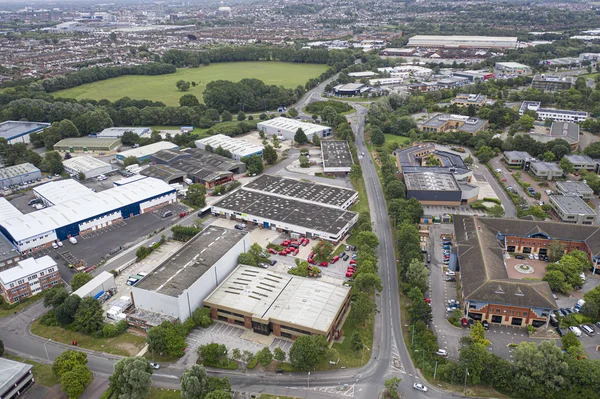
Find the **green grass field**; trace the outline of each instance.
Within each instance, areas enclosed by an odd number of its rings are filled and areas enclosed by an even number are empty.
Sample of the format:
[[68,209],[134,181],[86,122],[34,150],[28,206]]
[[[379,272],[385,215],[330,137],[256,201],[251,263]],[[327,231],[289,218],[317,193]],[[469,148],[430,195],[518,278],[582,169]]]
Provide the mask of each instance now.
[[[156,101],[161,101],[168,105],[179,106],[179,97],[188,93],[193,94],[201,101],[206,84],[215,80],[225,80],[238,81],[244,78],[258,78],[268,85],[279,85],[289,88],[294,88],[299,85],[303,86],[311,78],[316,78],[327,69],[327,65],[272,62],[239,62],[237,63],[221,63],[203,67],[178,69],[176,73],[156,76],[124,76],[88,84],[52,93],[55,97],[98,100],[105,99],[114,101],[127,96],[133,99],[146,99]],[[181,92],[174,86],[178,80],[194,81],[198,84],[186,92]]]

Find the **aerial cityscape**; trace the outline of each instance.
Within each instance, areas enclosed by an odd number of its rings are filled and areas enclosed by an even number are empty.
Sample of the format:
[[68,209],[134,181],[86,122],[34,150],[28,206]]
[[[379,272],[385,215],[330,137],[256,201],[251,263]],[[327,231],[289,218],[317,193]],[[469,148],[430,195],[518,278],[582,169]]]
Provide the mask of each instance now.
[[124,0],[106,3],[60,0],[0,1],[0,398],[61,399],[152,399],[447,398],[600,399],[600,3],[591,1],[445,0],[219,0],[171,1]]

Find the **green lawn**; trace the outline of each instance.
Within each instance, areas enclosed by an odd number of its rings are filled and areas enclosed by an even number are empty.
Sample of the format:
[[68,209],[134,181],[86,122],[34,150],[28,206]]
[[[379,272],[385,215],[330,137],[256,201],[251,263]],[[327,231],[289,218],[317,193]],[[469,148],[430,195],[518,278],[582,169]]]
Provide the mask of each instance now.
[[[303,86],[309,79],[317,77],[327,69],[327,65],[273,62],[239,62],[213,64],[203,67],[178,69],[176,73],[172,74],[153,76],[143,76],[129,75],[92,83],[52,93],[55,97],[60,97],[80,99],[93,99],[97,100],[106,99],[114,101],[126,96],[135,99],[146,99],[156,101],[161,101],[168,105],[177,106],[181,96],[188,93],[193,94],[201,101],[206,84],[215,80],[225,80],[238,81],[244,78],[258,78],[268,85],[279,85],[289,88],[294,88],[299,85]],[[194,81],[198,84],[186,92],[181,92],[174,86],[178,80]]]
[[92,336],[68,330],[59,327],[43,326],[37,319],[31,326],[31,331],[33,334],[67,344],[71,344],[73,340],[77,341],[79,347],[88,349],[122,356],[135,356],[145,345],[146,339],[141,336],[125,333],[113,338],[93,338]]
[[152,387],[148,399],[180,399],[181,397],[181,392],[178,390],[172,390],[157,388]]
[[410,138],[408,137],[392,135],[393,134],[384,134],[385,138],[385,145],[392,142],[396,142],[400,145],[409,144],[410,142]]
[[260,399],[300,399],[298,398],[289,396],[285,396],[269,394],[261,394],[260,397]]
[[[347,367],[345,368],[359,367],[367,363],[371,355],[370,349],[371,350],[373,343],[373,331],[374,321],[372,317],[365,326],[353,324],[347,318],[342,329],[344,340],[342,343],[334,343],[332,348],[338,352],[340,356],[337,367]],[[355,351],[351,348],[350,339],[352,335],[357,329],[361,335],[365,348],[360,351]]]
[[23,358],[17,356],[9,355],[5,353],[3,357],[9,359],[29,364],[33,366],[33,373],[36,383],[47,387],[51,387],[59,383],[59,379],[54,374],[50,365],[43,364],[30,360]]

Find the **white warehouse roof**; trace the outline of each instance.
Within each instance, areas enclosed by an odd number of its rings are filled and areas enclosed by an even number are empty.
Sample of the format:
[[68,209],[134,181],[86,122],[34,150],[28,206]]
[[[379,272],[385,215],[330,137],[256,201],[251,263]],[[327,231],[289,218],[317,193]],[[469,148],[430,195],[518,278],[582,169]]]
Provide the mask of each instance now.
[[94,170],[99,168],[103,168],[110,167],[110,164],[99,159],[89,156],[81,156],[79,157],[74,157],[70,159],[63,161],[64,167],[75,171],[79,173],[86,173]]
[[148,198],[176,191],[170,185],[158,179],[152,178],[147,178],[137,182],[96,193],[90,191],[89,195],[51,207],[3,221],[2,225],[16,242],[52,231],[58,228],[92,218],[97,215],[109,212],[130,204],[143,201]]
[[0,281],[5,285],[9,283],[23,278],[35,273],[57,265],[55,261],[48,255],[38,258],[29,258],[19,261],[17,266],[0,272]]
[[98,275],[75,291],[73,294],[83,298],[87,296],[97,288],[107,282],[112,280],[114,283],[114,276],[111,272],[104,271]]
[[92,193],[90,189],[73,179],[62,180],[54,181],[32,188],[35,195],[44,199],[54,205],[86,196]]
[[119,155],[119,158],[124,159],[130,156],[135,156],[133,157],[139,158],[151,155],[161,150],[170,149],[178,149],[179,147],[175,144],[168,141],[161,141],[155,143],[121,152]]
[[22,212],[20,211],[5,198],[4,197],[0,197],[0,222],[14,217],[22,216]]
[[282,130],[294,133],[296,132],[298,128],[302,128],[305,134],[310,137],[312,135],[319,132],[330,129],[329,127],[321,125],[303,122],[298,120],[287,118],[282,117],[278,117],[273,119],[265,121],[260,122],[256,125],[260,129],[263,127]]
[[199,149],[198,143],[205,145],[203,146],[209,145],[214,149],[220,147],[236,155],[240,158],[246,156],[250,156],[258,152],[262,152],[264,148],[262,145],[256,145],[240,139],[236,139],[222,134],[218,134],[213,136],[202,139],[196,141],[196,145]]

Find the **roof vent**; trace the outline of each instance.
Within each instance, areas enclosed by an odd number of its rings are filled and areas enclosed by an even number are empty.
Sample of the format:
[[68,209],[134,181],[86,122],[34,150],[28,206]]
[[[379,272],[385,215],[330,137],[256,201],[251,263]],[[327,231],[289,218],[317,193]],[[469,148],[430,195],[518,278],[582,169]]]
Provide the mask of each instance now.
[[499,285],[495,292],[495,293],[500,294],[504,294],[504,292],[500,285]]
[[521,290],[520,287],[517,287],[517,292],[516,290],[515,295],[520,296],[524,296],[524,294]]

